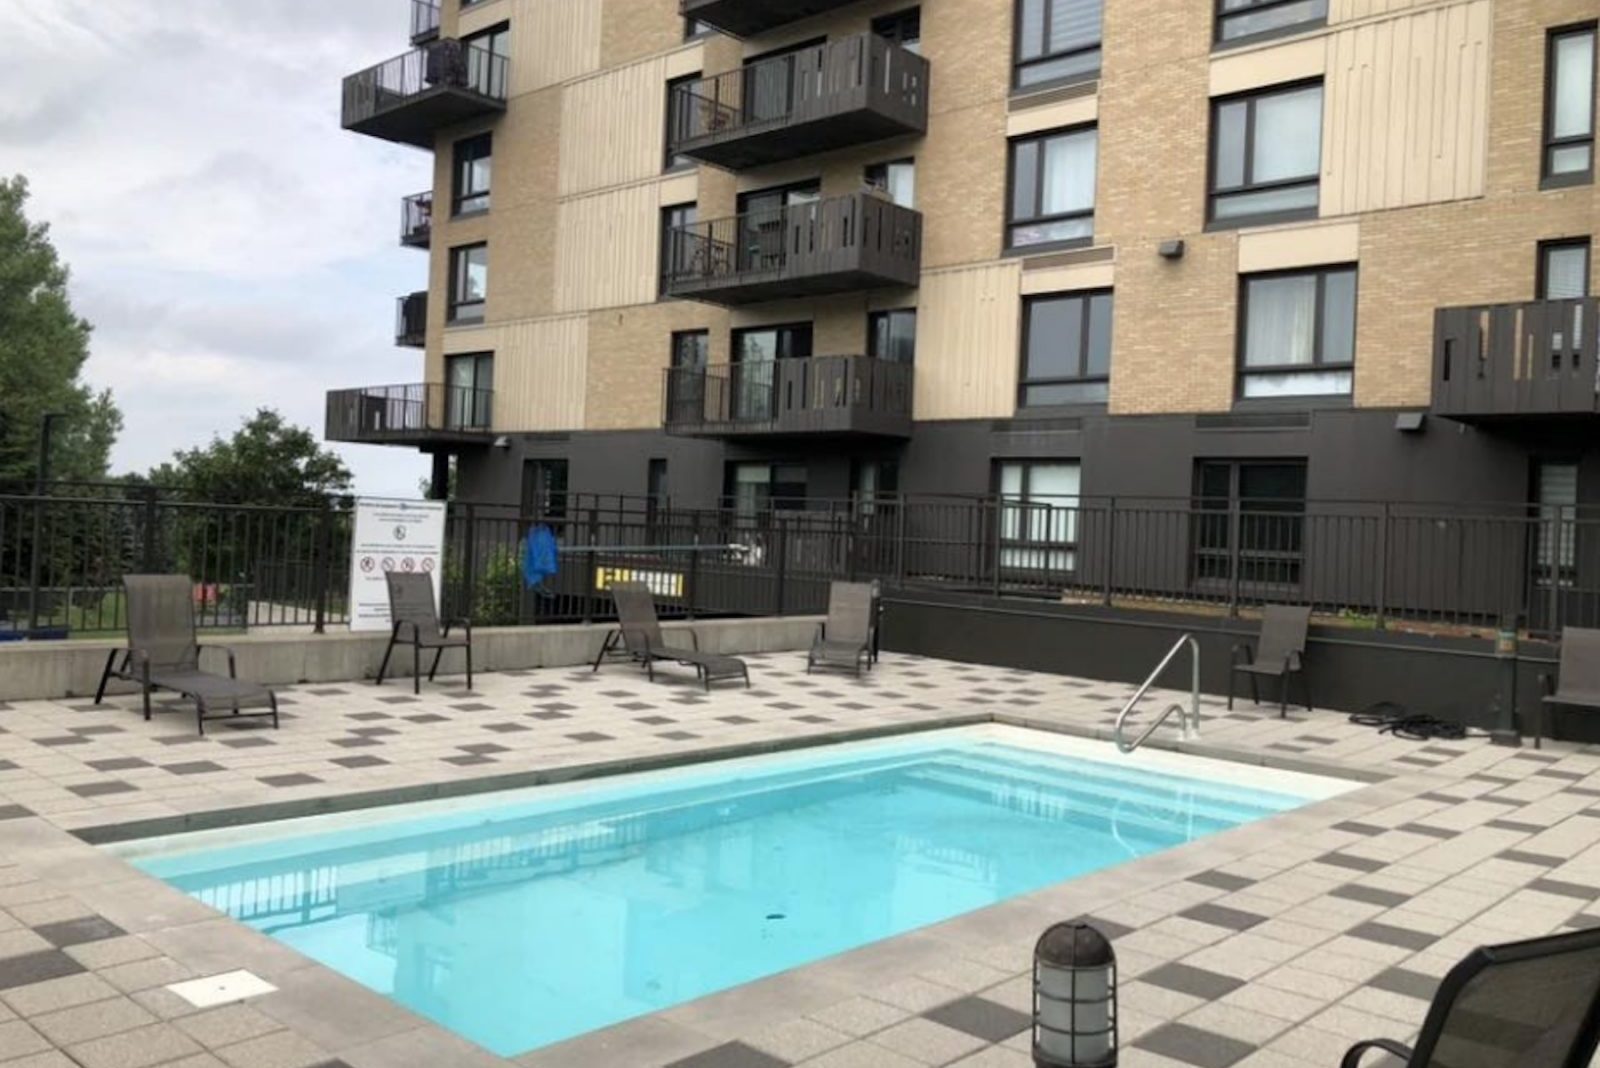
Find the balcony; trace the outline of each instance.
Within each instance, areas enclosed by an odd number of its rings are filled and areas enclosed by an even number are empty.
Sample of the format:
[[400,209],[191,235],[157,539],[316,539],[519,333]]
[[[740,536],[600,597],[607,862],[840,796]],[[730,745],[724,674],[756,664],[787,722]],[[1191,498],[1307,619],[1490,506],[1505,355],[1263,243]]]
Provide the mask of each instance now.
[[681,0],[681,12],[685,17],[700,20],[727,34],[737,37],[753,36],[817,14],[845,7],[854,0]]
[[785,298],[824,295],[874,288],[916,286],[920,280],[921,214],[871,193],[856,194],[708,221],[669,231],[666,236],[664,284],[666,295],[731,306]]
[[795,435],[871,436],[902,438],[911,436],[913,366],[864,356],[825,356],[685,369],[676,368],[665,371],[663,426],[668,433],[682,436],[726,438]]
[[439,39],[343,80],[342,124],[345,129],[397,143],[432,149],[437,130],[505,110],[510,61],[485,49],[447,38]]
[[1600,412],[1597,391],[1600,355],[1600,298],[1591,298],[1437,309],[1435,319],[1434,410],[1439,416],[1464,422],[1491,423],[1530,418],[1593,416]]
[[481,443],[492,439],[493,391],[448,386],[434,382],[337,390],[327,394],[325,436],[327,441],[400,445],[418,445],[448,443]]
[[402,204],[402,224],[400,234],[400,243],[403,247],[426,249],[430,247],[433,200],[433,194],[431,190],[404,198]]
[[426,344],[426,335],[428,304],[428,291],[420,291],[398,298],[397,303],[396,345],[401,347],[424,348]]
[[421,45],[437,39],[440,32],[441,20],[440,5],[432,0],[412,0],[411,21],[411,41],[413,45]]
[[683,155],[730,170],[740,170],[904,135],[925,133],[927,125],[928,61],[873,34],[861,34],[759,62],[675,88],[670,110],[669,155]]

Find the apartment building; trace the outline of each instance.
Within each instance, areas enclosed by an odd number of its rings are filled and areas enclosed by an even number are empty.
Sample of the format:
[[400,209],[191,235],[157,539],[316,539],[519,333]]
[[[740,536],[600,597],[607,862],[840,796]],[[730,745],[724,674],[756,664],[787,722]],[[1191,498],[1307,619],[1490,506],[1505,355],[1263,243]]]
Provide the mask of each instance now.
[[344,124],[354,131],[435,152],[434,188],[404,201],[401,241],[427,251],[426,287],[400,300],[397,340],[423,352],[420,385],[335,391],[329,398],[327,437],[430,451],[439,489],[454,459],[458,496],[540,508],[560,490],[659,495],[689,506],[815,501],[884,492],[1223,499],[1600,502],[1595,150],[1596,0],[741,0],[414,0],[410,53],[345,80]]

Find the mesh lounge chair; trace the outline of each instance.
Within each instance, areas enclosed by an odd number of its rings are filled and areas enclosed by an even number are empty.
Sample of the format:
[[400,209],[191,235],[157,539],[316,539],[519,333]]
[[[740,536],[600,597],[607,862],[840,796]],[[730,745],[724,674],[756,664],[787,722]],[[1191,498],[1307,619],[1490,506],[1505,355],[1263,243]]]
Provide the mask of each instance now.
[[807,673],[815,667],[833,667],[852,670],[859,678],[863,665],[871,666],[877,602],[873,585],[866,583],[833,582],[830,587],[827,620],[822,624],[808,654]]
[[1535,747],[1541,747],[1547,712],[1553,706],[1565,706],[1600,711],[1600,629],[1563,628],[1559,664],[1559,690],[1553,677],[1546,675],[1541,677],[1545,692],[1535,725]]
[[636,582],[612,583],[611,590],[620,625],[607,636],[592,668],[597,671],[603,661],[621,646],[626,657],[645,666],[649,679],[654,682],[653,666],[658,662],[676,663],[694,667],[704,688],[709,691],[712,681],[742,678],[747,688],[750,684],[748,666],[742,659],[727,655],[703,653],[698,650],[698,640],[693,630],[688,631],[693,647],[689,649],[667,645],[655,611],[653,596],[645,584]]
[[[114,677],[139,683],[142,691],[144,720],[152,719],[151,693],[155,689],[173,690],[194,701],[199,733],[204,735],[207,720],[270,717],[275,729],[279,724],[276,695],[264,686],[236,679],[235,655],[230,648],[200,645],[196,638],[193,607],[193,585],[187,575],[125,575],[124,584],[129,644],[118,667],[119,650],[110,651],[95,697],[95,704],[102,702],[108,681]],[[217,649],[227,655],[228,674],[224,676],[204,671],[199,666],[200,654],[207,649]],[[265,702],[267,710],[244,712],[240,708]]]
[[[427,678],[434,681],[444,650],[457,647],[464,651],[467,689],[472,688],[471,622],[465,619],[446,621],[441,625],[435,601],[432,576],[422,573],[387,572],[392,632],[376,677],[376,685],[382,685],[391,656],[397,644],[406,644],[412,647],[414,693],[420,693],[420,666],[422,650],[435,651]],[[460,626],[461,632],[454,636],[450,635],[451,626]]]
[[1479,948],[1452,969],[1438,989],[1414,1049],[1389,1039],[1361,1041],[1346,1053],[1340,1068],[1360,1068],[1367,1053],[1379,1049],[1411,1068],[1588,1068],[1600,1035],[1600,929],[1589,929],[1511,944]]
[[1286,717],[1290,675],[1300,675],[1305,708],[1310,712],[1312,704],[1308,681],[1302,666],[1311,609],[1307,606],[1266,606],[1263,610],[1261,631],[1254,656],[1246,661],[1240,655],[1249,653],[1248,643],[1238,643],[1233,648],[1229,682],[1228,709],[1233,710],[1235,681],[1238,674],[1243,673],[1249,677],[1252,699],[1259,705],[1258,676],[1280,678],[1280,717]]

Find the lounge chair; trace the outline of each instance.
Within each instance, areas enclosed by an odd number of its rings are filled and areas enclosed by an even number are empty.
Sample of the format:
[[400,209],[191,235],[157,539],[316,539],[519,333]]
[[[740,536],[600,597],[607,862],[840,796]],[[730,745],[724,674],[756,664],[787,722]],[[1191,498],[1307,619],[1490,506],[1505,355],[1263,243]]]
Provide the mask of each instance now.
[[815,667],[830,667],[852,670],[859,678],[864,664],[870,668],[873,658],[874,633],[876,628],[877,599],[873,586],[868,583],[833,582],[830,587],[827,620],[821,624],[808,655],[807,673]]
[[1256,650],[1251,657],[1248,643],[1240,643],[1233,646],[1229,680],[1228,709],[1233,710],[1236,676],[1241,673],[1248,675],[1253,701],[1260,703],[1258,677],[1277,677],[1280,681],[1280,717],[1286,717],[1290,675],[1299,674],[1306,710],[1312,710],[1312,700],[1303,662],[1311,609],[1307,606],[1266,606],[1263,610],[1261,628]]
[[[128,575],[123,578],[129,645],[126,651],[111,650],[94,699],[97,705],[103,700],[107,684],[112,677],[133,681],[141,687],[144,720],[152,719],[151,692],[160,688],[179,693],[195,702],[198,732],[203,735],[208,719],[271,718],[274,729],[280,724],[275,694],[265,686],[237,679],[234,651],[225,647],[198,644],[196,636],[193,603],[193,584],[187,575]],[[204,671],[199,667],[200,654],[208,649],[223,652],[227,656],[228,672],[226,676]],[[245,712],[242,707],[265,703],[267,710]]]
[[[466,619],[449,620],[441,624],[436,604],[432,576],[424,573],[388,572],[387,578],[392,626],[391,636],[377,674],[375,685],[382,685],[391,656],[397,644],[409,644],[413,653],[413,673],[414,693],[420,694],[420,663],[423,649],[433,650],[434,656],[427,677],[430,682],[434,681],[443,653],[446,649],[457,648],[464,650],[467,688],[472,688],[471,622]],[[451,626],[461,627],[457,635],[450,635]]]
[[1378,1049],[1398,1059],[1405,1068],[1588,1068],[1600,1037],[1600,929],[1588,929],[1516,943],[1476,949],[1450,971],[1436,993],[1414,1049],[1388,1039],[1367,1040],[1351,1047],[1341,1062],[1341,1068],[1360,1068],[1367,1053]]
[[604,660],[620,652],[625,658],[643,665],[650,680],[654,681],[653,666],[660,661],[694,667],[701,684],[709,691],[713,681],[742,678],[747,688],[750,684],[748,665],[739,657],[699,652],[697,634],[691,629],[687,630],[692,646],[688,649],[667,644],[655,610],[653,595],[644,583],[622,582],[610,586],[620,625],[608,634],[594,663],[593,670],[597,671]]
[[1553,706],[1565,706],[1600,711],[1600,630],[1568,627],[1563,629],[1560,649],[1559,668],[1559,690],[1556,679],[1547,674],[1541,676],[1544,694],[1535,724],[1535,748],[1541,748],[1547,712]]

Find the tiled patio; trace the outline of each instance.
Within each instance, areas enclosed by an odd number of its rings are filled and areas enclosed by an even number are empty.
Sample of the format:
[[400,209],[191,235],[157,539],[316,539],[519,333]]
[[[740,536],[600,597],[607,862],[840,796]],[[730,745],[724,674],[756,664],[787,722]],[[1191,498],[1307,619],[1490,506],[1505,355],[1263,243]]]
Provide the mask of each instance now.
[[[1352,726],[1338,713],[1226,712],[1208,701],[1203,752],[1290,767],[1339,766],[1386,779],[1326,801],[524,1056],[524,1066],[608,1065],[742,1068],[961,1065],[965,1068],[1025,1068],[1031,942],[1050,921],[1090,914],[1115,937],[1121,975],[1123,1065],[1129,1068],[1299,1068],[1332,1064],[1355,1038],[1414,1035],[1438,978],[1471,947],[1600,922],[1600,754],[1568,747],[1522,752],[1475,741],[1415,744]],[[871,678],[805,677],[800,653],[752,658],[756,688],[704,694],[690,684],[652,685],[629,669],[536,671],[482,677],[476,690],[347,684],[290,690],[282,731],[215,729],[202,740],[183,709],[142,722],[130,698],[0,706],[0,1063],[7,1068],[273,1068],[491,1065],[506,1064],[78,840],[170,829],[176,817],[230,810],[254,818],[308,811],[359,793],[369,802],[436,793],[441,784],[502,785],[588,766],[674,759],[713,750],[992,716],[1077,733],[1104,733],[1126,686],[889,655]],[[201,1011],[165,989],[171,982],[245,967],[279,987],[276,993]]]

